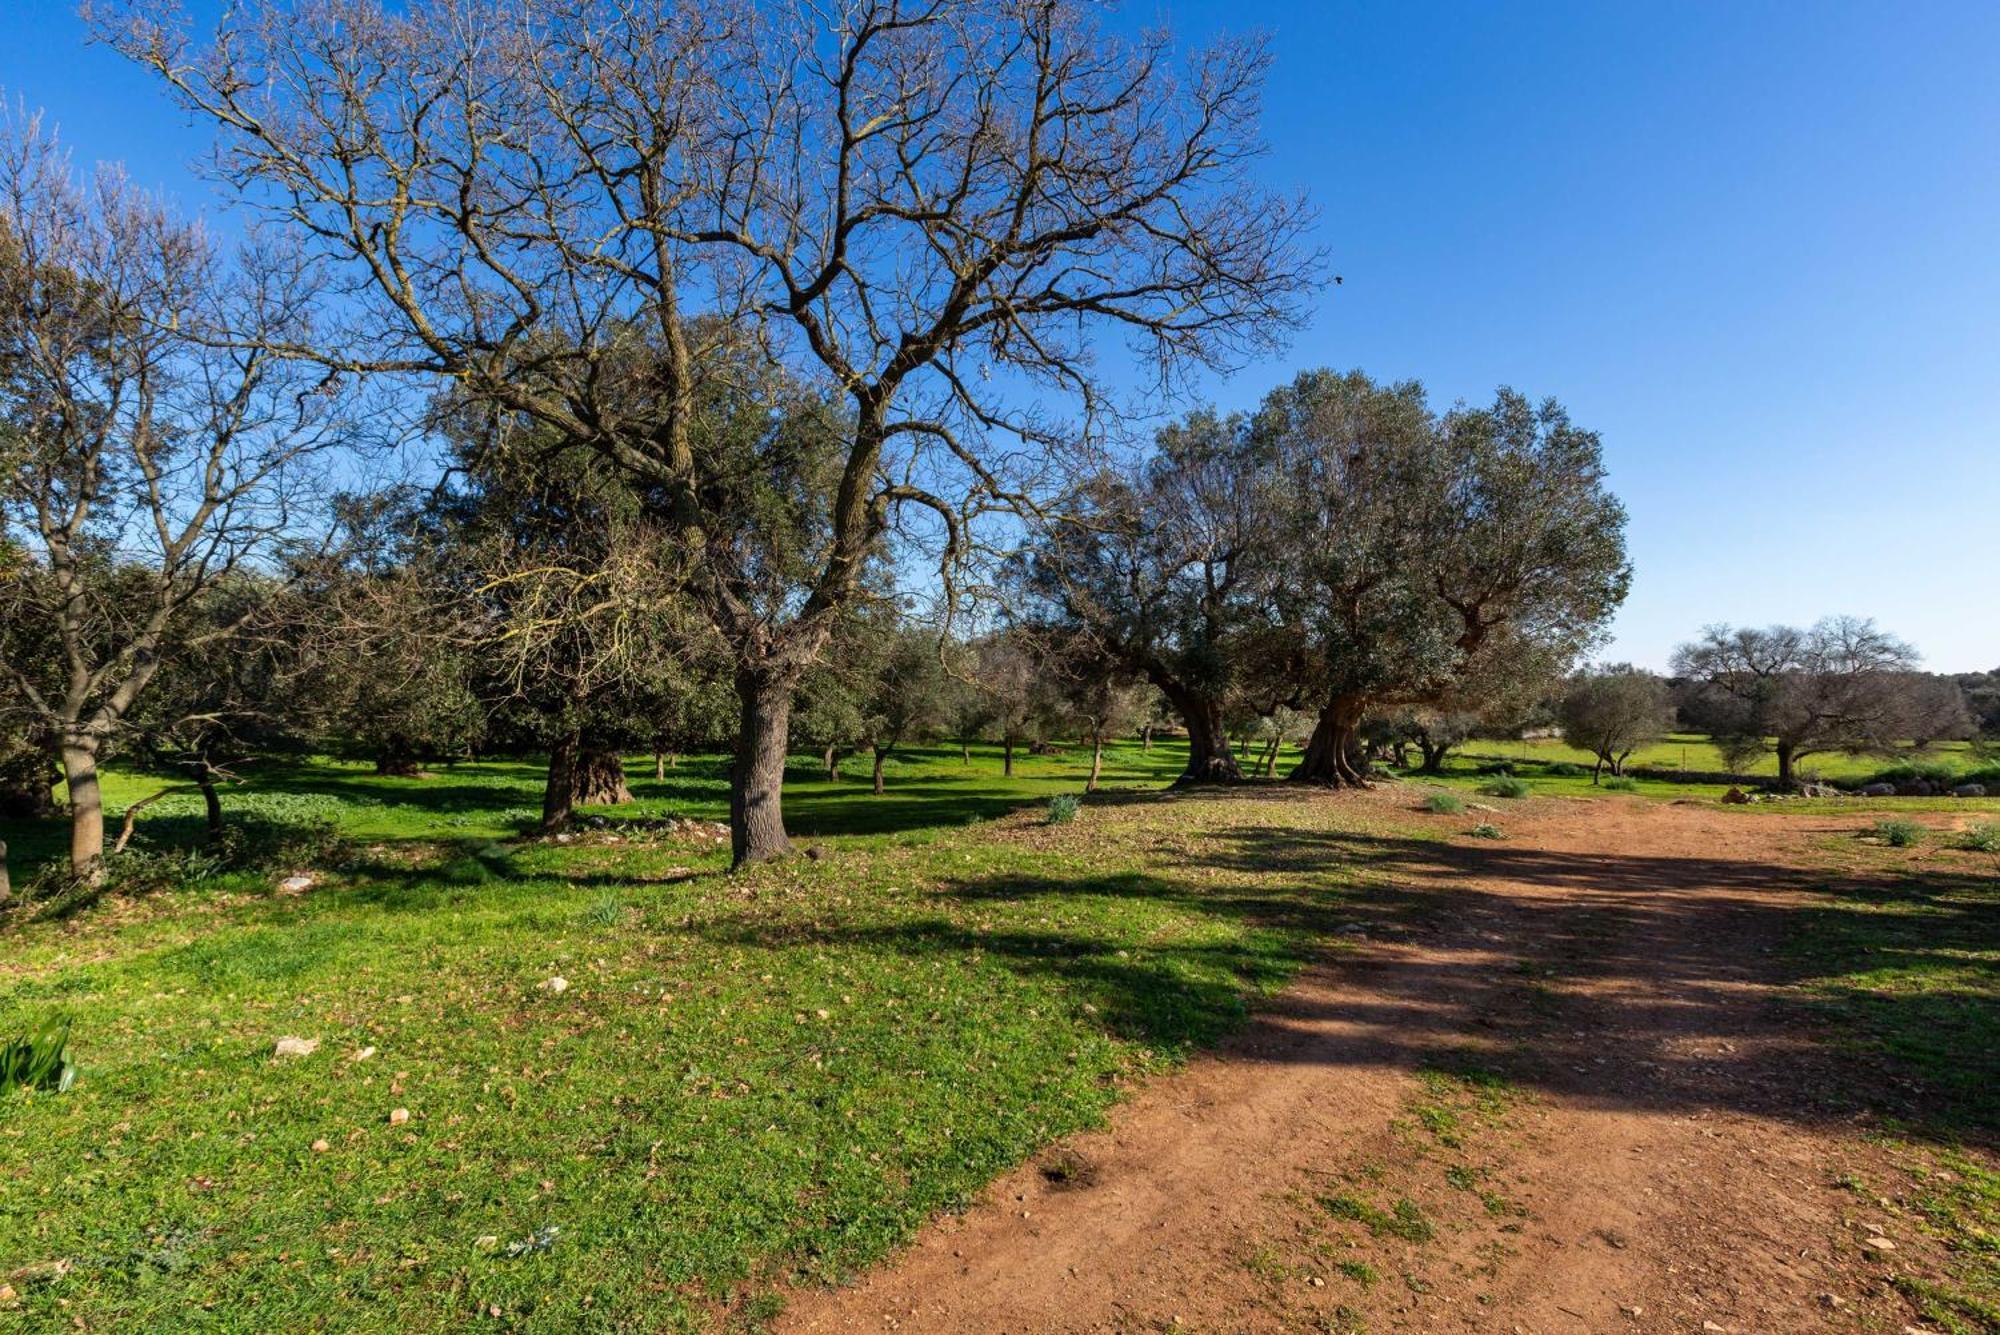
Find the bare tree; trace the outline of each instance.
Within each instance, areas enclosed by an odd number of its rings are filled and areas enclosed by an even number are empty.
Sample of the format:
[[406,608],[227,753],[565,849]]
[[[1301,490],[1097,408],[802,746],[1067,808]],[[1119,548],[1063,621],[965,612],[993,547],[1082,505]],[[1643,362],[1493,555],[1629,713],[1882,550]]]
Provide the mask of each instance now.
[[1914,723],[1909,677],[1919,661],[1915,650],[1868,619],[1840,615],[1824,619],[1808,629],[1780,626],[1765,628],[1710,626],[1699,640],[1679,646],[1673,658],[1674,674],[1694,680],[1702,691],[1695,708],[1732,764],[1767,754],[1776,755],[1780,787],[1795,784],[1797,761],[1826,751],[1883,752],[1909,736]]
[[[102,31],[223,132],[225,178],[355,275],[355,323],[312,349],[340,368],[435,374],[608,456],[647,481],[682,540],[687,579],[733,649],[742,714],[730,820],[738,865],[786,852],[780,797],[792,694],[900,513],[921,514],[948,572],[972,545],[968,524],[989,510],[1033,505],[1061,445],[1089,436],[1116,404],[1092,354],[1099,334],[1123,335],[1164,382],[1192,364],[1225,365],[1293,326],[1312,257],[1299,249],[1307,210],[1250,177],[1264,47],[1231,40],[1180,57],[1163,34],[1121,41],[1070,0],[872,0],[836,8],[724,0],[420,0],[390,14],[372,0],[249,0],[201,51],[137,2],[100,15]],[[720,518],[711,487],[745,465],[704,451],[690,421],[713,352],[749,333],[762,353],[841,397],[843,448],[812,559],[775,615],[708,557]],[[638,342],[645,350],[642,396],[606,372]]]
[[[160,666],[163,647],[211,585],[266,558],[295,534],[310,492],[314,456],[354,443],[346,392],[321,368],[293,361],[278,349],[313,338],[310,274],[294,254],[254,249],[227,259],[198,226],[180,221],[109,167],[81,176],[36,117],[0,120],[0,420],[16,444],[0,492],[0,518],[26,554],[26,568],[6,583],[0,617],[34,629],[40,655],[1,665],[30,724],[53,738],[69,788],[72,867],[93,876],[104,852],[99,763]],[[182,640],[183,649],[236,633],[241,621],[228,618]]]

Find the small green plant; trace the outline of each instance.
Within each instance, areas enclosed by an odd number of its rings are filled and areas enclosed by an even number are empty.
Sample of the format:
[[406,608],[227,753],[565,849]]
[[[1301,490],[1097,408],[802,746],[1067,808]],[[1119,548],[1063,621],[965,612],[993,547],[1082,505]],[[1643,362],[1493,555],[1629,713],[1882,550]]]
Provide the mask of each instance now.
[[1344,1276],[1364,1286],[1371,1286],[1380,1280],[1378,1272],[1366,1262],[1357,1260],[1344,1260],[1336,1263],[1336,1269]]
[[1889,819],[1876,822],[1873,831],[1875,838],[1891,847],[1912,847],[1921,842],[1926,834],[1925,828],[1916,822],[1904,819]]
[[623,905],[615,896],[605,896],[592,905],[583,915],[585,921],[588,925],[606,928],[613,927],[619,924],[623,916]]
[[1486,839],[1503,839],[1503,834],[1499,827],[1489,823],[1482,822],[1471,828],[1468,832],[1470,837]]
[[1546,766],[1545,772],[1549,775],[1555,777],[1571,778],[1580,777],[1586,772],[1582,766],[1569,762],[1555,762]]
[[64,1018],[46,1023],[40,1030],[15,1038],[0,1046],[0,1095],[19,1089],[53,1090],[59,1093],[68,1091],[75,1082],[76,1069],[69,1055],[70,1020]]
[[1426,809],[1432,813],[1457,815],[1462,813],[1465,808],[1463,800],[1456,794],[1443,791],[1430,793],[1426,800]]
[[1081,801],[1075,794],[1056,794],[1050,798],[1047,810],[1046,823],[1053,825],[1065,824],[1074,820],[1080,812]]
[[1986,822],[1969,828],[1961,835],[1960,846],[1969,851],[1993,853],[2000,853],[2000,823]]
[[1528,797],[1532,789],[1525,781],[1511,776],[1502,776],[1480,787],[1479,792],[1484,795],[1509,799],[1518,799]]
[[1323,1197],[1320,1204],[1333,1216],[1361,1223],[1375,1236],[1393,1236],[1417,1243],[1428,1242],[1434,1235],[1434,1227],[1415,1203],[1407,1199],[1399,1199],[1390,1210],[1385,1211],[1358,1197],[1346,1195]]
[[1599,784],[1602,789],[1607,791],[1630,792],[1637,791],[1639,787],[1637,780],[1623,776],[1615,776],[1604,780]]

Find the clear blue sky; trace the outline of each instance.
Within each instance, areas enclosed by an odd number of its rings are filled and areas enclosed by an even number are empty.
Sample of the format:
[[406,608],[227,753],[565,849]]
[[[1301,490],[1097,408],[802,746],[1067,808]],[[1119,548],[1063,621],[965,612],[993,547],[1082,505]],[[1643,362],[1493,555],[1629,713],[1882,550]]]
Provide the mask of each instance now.
[[[2000,76],[2000,4],[1325,4],[1307,0],[1138,0],[1125,18],[1165,17],[1188,37],[1249,22],[1275,35],[1277,56],[1268,108],[1271,179],[1308,187],[1323,213],[1322,238],[1344,278],[1284,363],[1250,368],[1215,390],[1226,405],[1246,404],[1298,367],[1325,364],[1426,381],[1436,400],[1481,399],[1500,383],[1559,398],[1604,436],[1615,487],[1629,507],[1636,581],[1607,656],[1663,667],[1673,645],[1707,622],[1805,622],[1835,611],[1871,615],[1916,644],[1941,671],[2000,667]],[[67,0],[0,0],[0,88],[56,115],[80,156],[126,160],[138,177],[199,201],[180,167],[204,142],[133,72],[83,41]]]

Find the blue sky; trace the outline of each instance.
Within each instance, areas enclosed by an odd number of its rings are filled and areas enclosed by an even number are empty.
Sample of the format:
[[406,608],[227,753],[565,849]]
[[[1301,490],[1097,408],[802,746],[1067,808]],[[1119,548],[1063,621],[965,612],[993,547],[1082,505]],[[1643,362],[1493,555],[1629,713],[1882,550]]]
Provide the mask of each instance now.
[[[1422,378],[1438,402],[1486,398],[1499,383],[1564,400],[1579,422],[1603,432],[1614,486],[1629,507],[1636,582],[1606,655],[1658,667],[1706,622],[1805,622],[1836,611],[1869,615],[1916,644],[1938,670],[2000,668],[2000,184],[2000,5],[1777,3],[1634,5],[1219,3],[1128,3],[1127,20],[1166,18],[1186,37],[1251,23],[1272,33],[1277,55],[1267,109],[1270,179],[1308,188],[1322,212],[1321,237],[1344,280],[1282,362],[1248,368],[1213,390],[1226,406],[1246,405],[1301,366],[1359,366],[1381,378]],[[138,178],[200,201],[180,167],[205,141],[134,72],[83,41],[68,0],[0,0],[0,89],[54,114],[79,156],[126,160]]]

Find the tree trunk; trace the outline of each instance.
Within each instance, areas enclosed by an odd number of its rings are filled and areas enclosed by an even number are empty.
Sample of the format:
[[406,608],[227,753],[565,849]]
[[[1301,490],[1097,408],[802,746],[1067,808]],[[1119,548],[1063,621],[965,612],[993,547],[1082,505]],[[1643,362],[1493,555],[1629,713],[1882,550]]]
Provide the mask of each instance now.
[[1013,767],[1015,740],[1012,734],[1006,734],[1003,739],[1003,777],[1013,777]]
[[884,779],[884,763],[888,753],[888,748],[877,746],[873,750],[872,789],[874,794],[881,795],[885,792]]
[[1142,753],[1149,753],[1153,739],[1154,725],[1149,722],[1143,726],[1141,734]]
[[614,749],[586,741],[580,745],[575,778],[575,802],[584,805],[612,805],[631,801],[634,797],[627,784],[621,755]]
[[6,909],[12,897],[10,875],[8,864],[8,846],[4,840],[0,840],[0,909]]
[[1085,792],[1092,793],[1097,791],[1100,780],[1102,766],[1103,738],[1099,733],[1093,737],[1093,749],[1091,766]]
[[1778,766],[1778,786],[1782,789],[1791,789],[1794,785],[1795,748],[1793,743],[1781,739],[1776,745],[1776,755]]
[[840,781],[840,754],[836,746],[830,743],[824,749],[823,763],[825,775],[827,782],[831,783]]
[[1592,774],[1592,779],[1594,787],[1600,782],[1601,774],[1604,767],[1604,756],[1600,753],[1596,756]]
[[970,749],[969,742],[961,741],[962,763],[969,765],[971,760]]
[[1339,697],[1322,710],[1301,760],[1288,777],[1290,781],[1322,784],[1330,786],[1366,786],[1365,776],[1354,760],[1357,733],[1363,713],[1363,701],[1349,697]]
[[788,746],[793,680],[739,669],[735,680],[740,706],[740,723],[731,778],[731,816],[732,868],[739,868],[781,857],[792,851],[782,817],[782,790]]
[[413,750],[406,739],[400,735],[392,735],[382,743],[375,756],[375,768],[378,775],[413,778],[420,777],[421,772]]
[[61,745],[61,761],[68,787],[71,834],[71,869],[76,878],[93,883],[101,879],[104,847],[104,819],[97,761],[99,746],[94,738],[80,737],[66,740]]
[[654,753],[655,764],[654,768],[656,781],[664,781],[666,765],[664,751],[656,749]]
[[1422,757],[1421,772],[1425,774],[1442,774],[1443,763],[1450,748],[1449,743],[1435,743],[1419,738],[1418,744]]
[[541,829],[546,835],[558,832],[569,826],[575,805],[580,744],[580,734],[574,730],[560,735],[551,747],[542,808]]
[[206,816],[206,836],[212,842],[219,839],[223,833],[224,824],[223,811],[212,767],[205,761],[196,761],[195,782],[203,798]]
[[1188,733],[1189,751],[1187,765],[1175,786],[1209,783],[1233,783],[1243,779],[1241,768],[1231,748],[1223,722],[1221,700],[1178,689],[1168,694]]
[[1282,739],[1274,735],[1269,742],[1259,767],[1262,776],[1268,778],[1274,774],[1276,761],[1281,745]]

